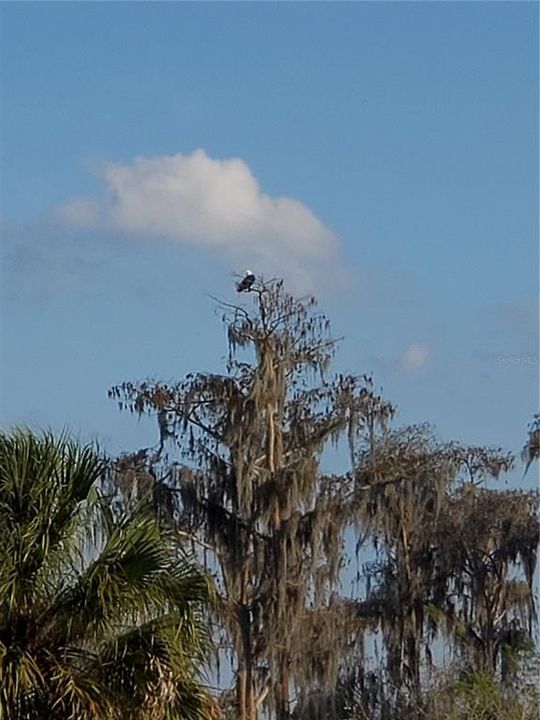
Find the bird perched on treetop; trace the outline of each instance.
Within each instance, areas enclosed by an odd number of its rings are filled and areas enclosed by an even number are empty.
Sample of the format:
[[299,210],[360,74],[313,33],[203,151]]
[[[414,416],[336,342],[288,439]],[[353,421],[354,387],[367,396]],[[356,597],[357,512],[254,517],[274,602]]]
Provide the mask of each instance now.
[[243,278],[240,282],[236,283],[237,292],[246,292],[250,290],[254,283],[256,278],[254,274],[250,270],[246,270]]

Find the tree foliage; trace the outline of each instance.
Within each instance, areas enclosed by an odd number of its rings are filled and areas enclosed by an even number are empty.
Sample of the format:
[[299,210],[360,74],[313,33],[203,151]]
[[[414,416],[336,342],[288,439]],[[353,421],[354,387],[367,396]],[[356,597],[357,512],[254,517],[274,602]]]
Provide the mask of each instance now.
[[[490,490],[485,482],[511,469],[515,458],[499,448],[470,447],[438,440],[427,426],[393,428],[394,406],[375,391],[371,377],[331,374],[336,343],[313,298],[293,298],[279,281],[257,281],[248,294],[254,304],[238,306],[220,302],[228,340],[228,357],[224,374],[194,373],[174,385],[156,381],[126,382],[109,391],[123,409],[157,417],[160,443],[121,460],[120,479],[124,493],[150,497],[159,511],[175,519],[178,529],[208,551],[221,583],[220,620],[235,661],[234,713],[241,720],[254,720],[263,707],[280,720],[290,717],[350,717],[391,718],[420,717],[427,679],[436,662],[437,647],[447,646],[464,670],[510,679],[513,658],[531,636],[535,617],[533,578],[538,540],[538,499],[535,493]],[[356,535],[356,553],[370,553],[356,597],[343,598],[340,583],[348,557],[344,537],[352,527]],[[351,469],[339,475],[321,471],[322,457],[331,444],[348,451]],[[382,654],[376,668],[370,666],[366,646],[382,637]]]
[[180,547],[174,535],[143,505],[117,516],[98,490],[107,463],[90,447],[81,447],[64,437],[57,440],[48,434],[38,436],[22,430],[0,435],[0,714],[1,720],[117,720],[138,719],[200,720],[212,716],[212,702],[198,681],[197,668],[206,661],[209,642],[203,612],[211,596],[209,581]]

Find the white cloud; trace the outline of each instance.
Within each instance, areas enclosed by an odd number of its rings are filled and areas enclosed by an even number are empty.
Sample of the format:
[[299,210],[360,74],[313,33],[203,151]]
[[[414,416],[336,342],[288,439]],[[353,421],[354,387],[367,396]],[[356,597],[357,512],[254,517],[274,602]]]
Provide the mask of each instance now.
[[95,226],[98,222],[100,211],[98,204],[92,200],[80,199],[75,199],[60,207],[60,215],[68,224],[80,227]]
[[418,369],[425,365],[429,356],[429,351],[426,345],[424,345],[417,343],[411,343],[400,358],[399,363],[400,368],[407,370],[413,370]]
[[299,201],[288,197],[273,197],[262,192],[256,179],[247,164],[239,158],[220,160],[209,157],[203,149],[188,155],[181,154],[151,157],[138,157],[130,164],[106,164],[101,172],[106,191],[104,201],[77,199],[59,208],[63,219],[71,225],[114,228],[127,234],[164,238],[190,246],[216,249],[238,264],[265,268],[265,272],[311,272],[322,269],[337,271],[339,243],[335,234],[319,220],[309,208]]

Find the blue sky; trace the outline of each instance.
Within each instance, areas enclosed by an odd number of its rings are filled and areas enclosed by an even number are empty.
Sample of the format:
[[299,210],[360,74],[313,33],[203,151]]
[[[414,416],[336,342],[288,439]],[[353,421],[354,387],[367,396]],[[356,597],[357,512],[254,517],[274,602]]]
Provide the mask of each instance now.
[[153,441],[154,426],[119,413],[106,394],[112,383],[154,377],[171,380],[195,369],[220,369],[225,349],[224,335],[208,294],[233,299],[231,272],[245,269],[282,274],[298,291],[315,288],[338,336],[345,336],[335,366],[339,371],[373,372],[376,385],[399,406],[398,423],[429,421],[444,438],[519,449],[538,402],[538,11],[537,3],[2,3],[1,8],[2,278],[0,422],[70,429],[84,439],[96,438],[112,450],[128,450]]

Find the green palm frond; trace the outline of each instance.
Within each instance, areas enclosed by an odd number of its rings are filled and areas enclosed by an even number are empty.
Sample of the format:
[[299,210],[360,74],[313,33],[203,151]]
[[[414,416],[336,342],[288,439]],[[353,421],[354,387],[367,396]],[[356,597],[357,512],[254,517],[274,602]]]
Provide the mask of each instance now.
[[194,720],[209,716],[213,702],[200,686],[198,671],[208,658],[209,638],[202,610],[213,598],[208,578],[179,546],[171,530],[160,524],[147,507],[141,506],[120,516],[112,512],[97,488],[106,464],[93,447],[80,447],[64,436],[56,440],[49,433],[38,436],[22,429],[10,434],[0,434],[0,602],[0,720],[72,720],[127,720],[131,718],[143,718]]

